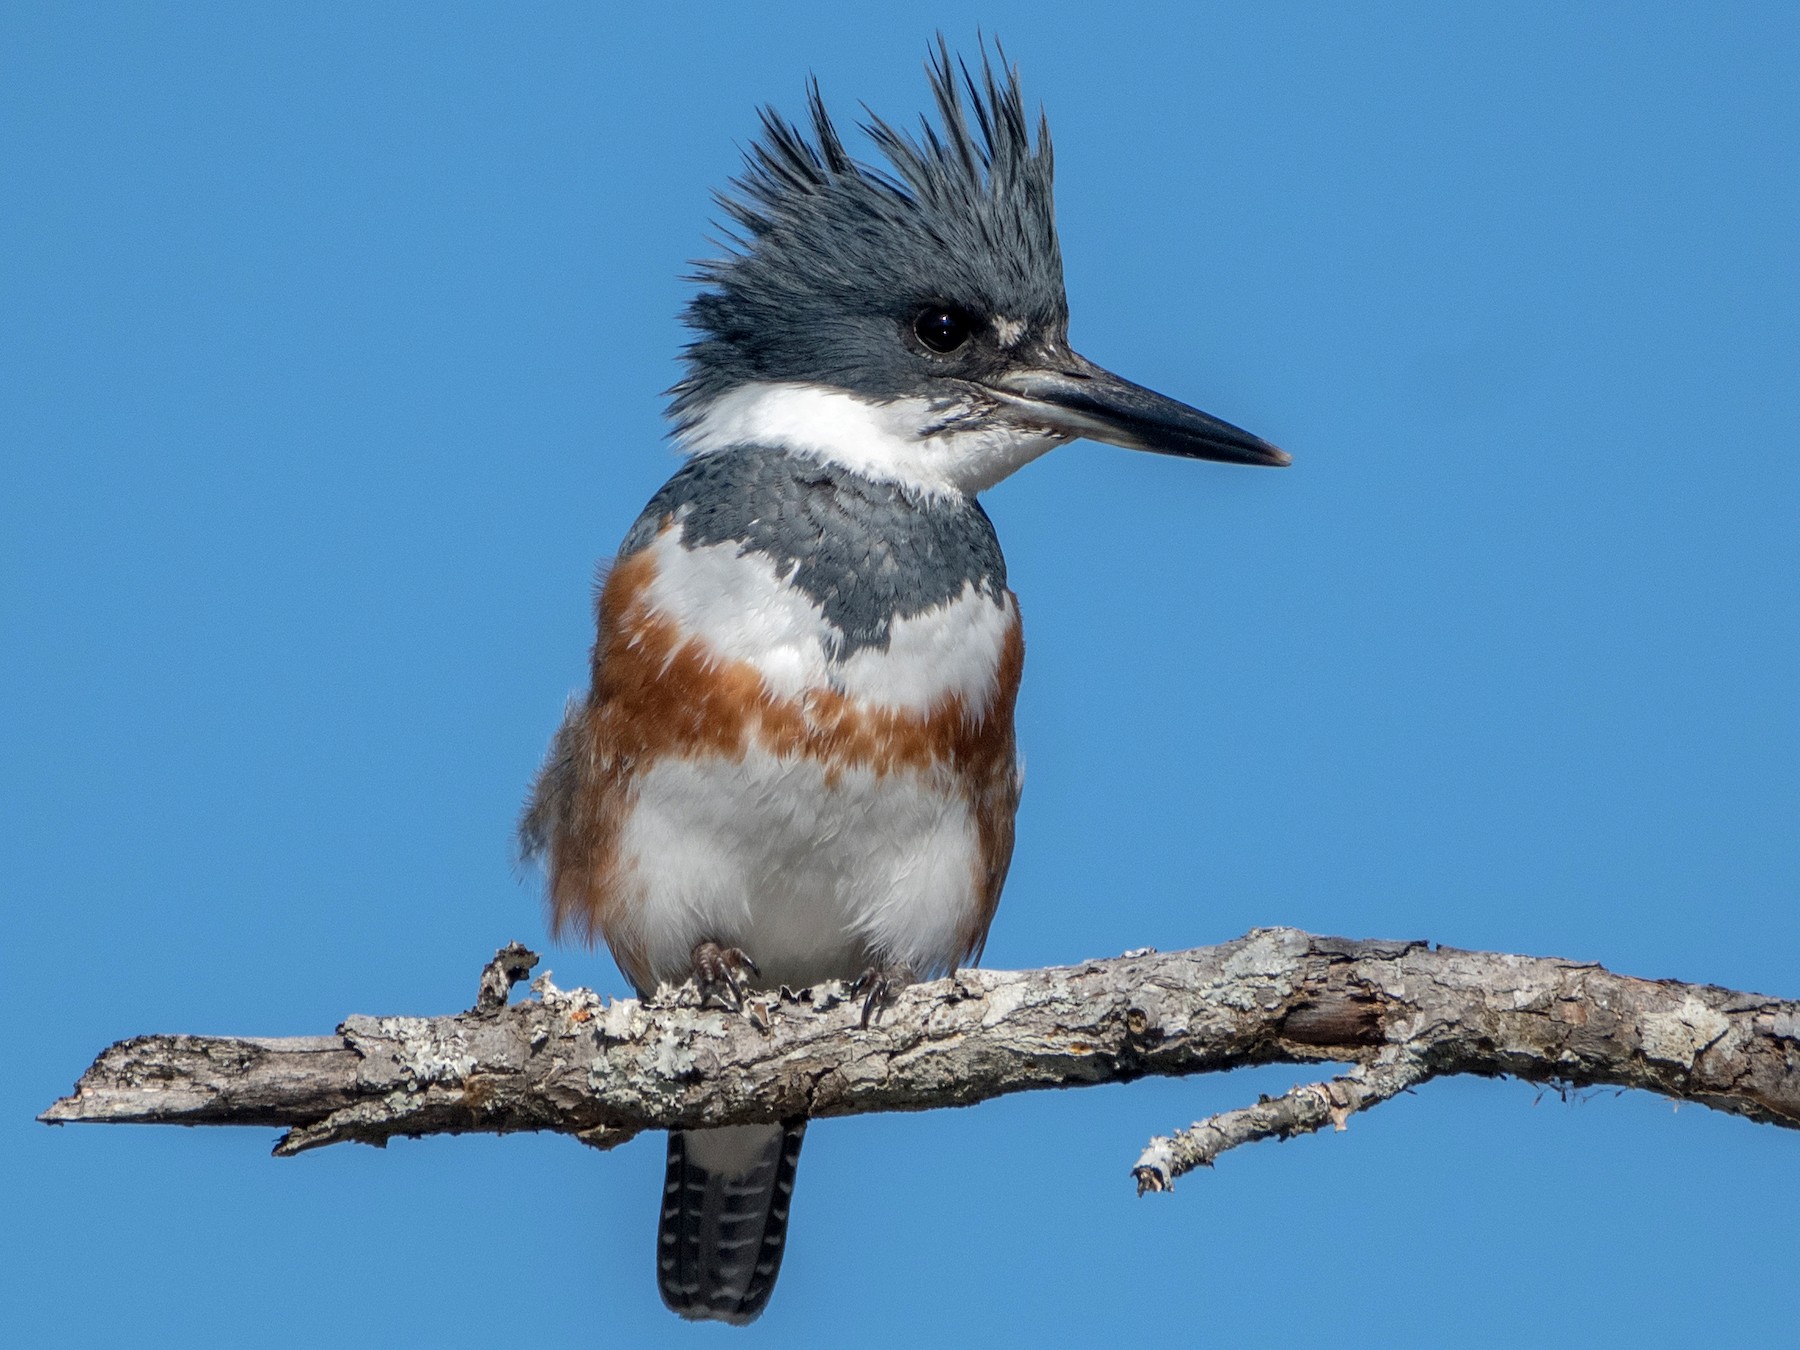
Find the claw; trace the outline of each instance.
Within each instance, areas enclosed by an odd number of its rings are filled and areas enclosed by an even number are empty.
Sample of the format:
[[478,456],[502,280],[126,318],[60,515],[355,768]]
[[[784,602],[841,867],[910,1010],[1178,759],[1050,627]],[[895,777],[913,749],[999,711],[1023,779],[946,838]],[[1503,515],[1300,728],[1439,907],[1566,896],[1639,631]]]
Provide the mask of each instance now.
[[742,1009],[744,1002],[744,974],[760,978],[761,972],[751,957],[740,948],[724,946],[709,940],[696,944],[691,957],[693,979],[703,1006],[709,998],[716,997],[734,1009]]
[[862,1028],[867,1029],[877,1011],[887,1006],[900,991],[917,980],[916,974],[909,964],[902,962],[889,965],[873,965],[863,971],[847,988],[852,996],[866,991],[860,1022]]

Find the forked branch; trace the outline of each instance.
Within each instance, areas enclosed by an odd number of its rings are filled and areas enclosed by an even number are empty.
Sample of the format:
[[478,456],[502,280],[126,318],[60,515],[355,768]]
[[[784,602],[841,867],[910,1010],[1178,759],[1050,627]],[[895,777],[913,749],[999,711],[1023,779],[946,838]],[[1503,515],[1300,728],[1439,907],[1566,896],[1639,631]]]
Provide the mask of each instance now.
[[1167,1190],[1178,1176],[1245,1142],[1318,1130],[1440,1075],[1469,1074],[1642,1089],[1789,1128],[1800,1128],[1800,1003],[1724,989],[1618,976],[1596,965],[1402,943],[1351,941],[1267,928],[1220,946],[1166,954],[1144,951],[1082,965],[1021,972],[973,970],[901,991],[866,1030],[860,1003],[835,984],[756,997],[740,1010],[696,1006],[691,990],[650,1002],[610,1000],[536,980],[537,997],[507,1004],[509,986],[527,976],[537,957],[514,943],[485,968],[475,1009],[438,1018],[350,1016],[331,1036],[283,1039],[144,1036],[108,1048],[43,1121],[287,1126],[278,1156],[346,1140],[380,1144],[397,1135],[554,1129],[607,1148],[644,1130],[966,1105],[1006,1093],[1279,1063],[1347,1062],[1349,1071],[1153,1140],[1133,1169],[1140,1190]]

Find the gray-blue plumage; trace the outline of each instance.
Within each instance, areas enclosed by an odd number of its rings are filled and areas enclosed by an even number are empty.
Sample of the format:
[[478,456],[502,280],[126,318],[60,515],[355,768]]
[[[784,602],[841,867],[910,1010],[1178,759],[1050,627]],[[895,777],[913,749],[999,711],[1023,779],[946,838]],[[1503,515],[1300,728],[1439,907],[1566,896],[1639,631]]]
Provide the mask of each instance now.
[[941,37],[928,69],[942,127],[923,119],[915,137],[874,116],[863,128],[889,163],[885,169],[858,162],[848,154],[814,84],[808,93],[812,137],[771,109],[762,111],[762,135],[748,151],[746,171],[719,201],[737,228],[729,256],[702,264],[695,278],[705,286],[686,309],[686,322],[701,334],[686,350],[687,374],[673,391],[672,416],[684,428],[718,395],[749,382],[803,381],[884,399],[938,390],[992,373],[1016,360],[987,328],[949,359],[905,338],[920,308],[937,303],[986,319],[1001,317],[1023,324],[1039,342],[1055,345],[1066,339],[1068,311],[1052,201],[1053,160],[1047,125],[1039,115],[1035,141],[1015,71],[996,71],[984,52],[979,77],[954,63]]
[[970,584],[998,602],[1006,587],[1005,562],[991,522],[974,497],[926,498],[893,482],[877,481],[818,460],[752,445],[700,455],[686,463],[654,496],[627,535],[619,554],[621,560],[649,545],[667,523],[674,522],[688,548],[728,543],[772,559],[778,572],[819,605],[827,621],[843,635],[837,656],[846,657],[863,647],[886,648],[891,624],[960,596]]

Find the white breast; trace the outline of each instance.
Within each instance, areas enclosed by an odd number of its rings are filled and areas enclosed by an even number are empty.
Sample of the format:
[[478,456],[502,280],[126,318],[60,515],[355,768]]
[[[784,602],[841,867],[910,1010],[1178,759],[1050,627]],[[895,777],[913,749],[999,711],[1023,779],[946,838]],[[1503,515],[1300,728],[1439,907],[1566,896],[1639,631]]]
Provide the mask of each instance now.
[[971,717],[984,713],[993,695],[999,661],[1016,616],[1010,596],[999,602],[971,582],[952,600],[892,622],[887,648],[863,647],[840,659],[845,636],[829,623],[819,605],[778,571],[775,561],[761,553],[742,553],[733,541],[689,549],[680,543],[678,529],[669,529],[650,544],[657,568],[646,597],[650,609],[706,644],[721,661],[743,661],[757,668],[770,692],[786,700],[815,689],[834,689],[875,707],[924,714],[947,698],[959,698]]

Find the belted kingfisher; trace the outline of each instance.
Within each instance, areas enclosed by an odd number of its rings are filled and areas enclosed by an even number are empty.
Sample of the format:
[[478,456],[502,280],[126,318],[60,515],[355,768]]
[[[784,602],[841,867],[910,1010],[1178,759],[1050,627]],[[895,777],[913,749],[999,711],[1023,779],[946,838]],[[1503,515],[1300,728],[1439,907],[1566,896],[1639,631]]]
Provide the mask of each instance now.
[[[927,67],[939,119],[911,135],[876,117],[864,129],[888,163],[878,168],[848,154],[813,82],[809,90],[810,135],[767,108],[734,193],[718,199],[737,227],[725,258],[703,264],[684,319],[696,331],[670,412],[687,459],[632,526],[599,592],[589,694],[572,701],[536,781],[520,828],[523,853],[545,861],[551,930],[606,945],[640,994],[687,980],[733,1001],[746,989],[866,977],[874,999],[895,982],[944,974],[980,955],[1010,863],[1021,784],[1012,718],[1024,658],[1019,613],[994,529],[975,496],[1053,448],[1079,437],[1194,459],[1283,466],[1289,456],[1250,433],[1113,375],[1073,352],[1052,199],[1052,150],[1041,114],[1033,137],[1014,67],[983,56],[978,77],[939,39]],[[804,1121],[671,1133],[656,1260],[663,1300],[681,1316],[746,1324],[763,1311],[779,1271]]]

